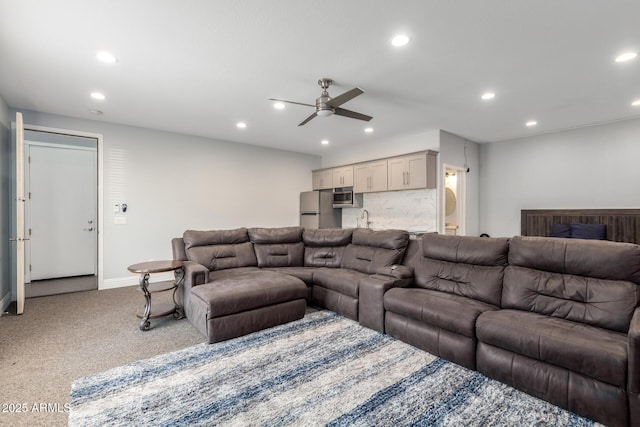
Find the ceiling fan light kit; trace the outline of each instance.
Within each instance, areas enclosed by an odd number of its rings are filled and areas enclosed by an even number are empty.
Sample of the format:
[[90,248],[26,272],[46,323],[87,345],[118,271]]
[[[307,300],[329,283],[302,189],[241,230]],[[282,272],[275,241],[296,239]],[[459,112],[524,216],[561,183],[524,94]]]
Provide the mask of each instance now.
[[302,126],[317,116],[324,117],[335,115],[366,121],[370,121],[373,117],[339,107],[359,95],[365,92],[357,87],[333,98],[329,95],[328,90],[329,86],[334,82],[330,79],[324,78],[317,81],[322,89],[321,97],[317,98],[314,105],[291,101],[276,99],[269,99],[272,101],[282,102],[313,107],[317,110],[297,126]]

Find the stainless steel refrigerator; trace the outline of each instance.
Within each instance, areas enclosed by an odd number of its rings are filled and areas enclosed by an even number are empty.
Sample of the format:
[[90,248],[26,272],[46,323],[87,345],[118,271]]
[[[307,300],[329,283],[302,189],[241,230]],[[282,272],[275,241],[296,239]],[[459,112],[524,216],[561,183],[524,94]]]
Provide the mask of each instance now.
[[320,228],[328,228],[341,227],[342,214],[341,209],[333,208],[333,196],[332,192],[320,191],[309,191],[300,193],[300,225],[305,228],[315,229]]

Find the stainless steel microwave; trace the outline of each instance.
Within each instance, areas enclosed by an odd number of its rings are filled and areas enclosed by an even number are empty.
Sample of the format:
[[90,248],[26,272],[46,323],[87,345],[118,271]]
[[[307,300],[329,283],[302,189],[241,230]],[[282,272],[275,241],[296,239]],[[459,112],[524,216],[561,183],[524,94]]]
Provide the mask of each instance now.
[[359,207],[360,203],[358,203],[361,198],[361,195],[356,195],[353,191],[353,187],[345,187],[341,188],[335,188],[333,191],[333,208],[355,207]]

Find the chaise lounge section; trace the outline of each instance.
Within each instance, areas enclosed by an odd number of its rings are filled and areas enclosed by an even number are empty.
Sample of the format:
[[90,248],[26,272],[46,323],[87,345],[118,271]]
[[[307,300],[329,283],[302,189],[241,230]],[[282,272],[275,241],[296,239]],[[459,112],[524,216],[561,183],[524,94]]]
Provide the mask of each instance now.
[[[293,276],[271,271],[263,271],[258,268],[258,262],[247,229],[242,229],[219,231],[186,231],[180,240],[174,239],[174,256],[184,256],[189,263],[185,266],[185,282],[182,295],[186,316],[197,329],[206,336],[209,343],[218,342],[291,321],[301,319],[306,310],[307,287],[303,281]],[[184,246],[184,252],[180,247],[180,242]],[[273,255],[278,259],[282,255]]]
[[[282,227],[203,231],[187,230],[181,238],[173,238],[172,243],[174,259],[184,261],[185,278],[182,290],[182,300],[187,318],[206,336],[209,343],[221,341],[273,326],[302,318],[308,301],[318,306],[328,308],[354,320],[358,320],[359,283],[379,268],[390,266],[402,259],[409,237],[407,232],[396,230],[375,231],[362,229],[349,230],[337,229],[305,230],[300,227]],[[381,323],[384,313],[380,295],[378,313]]]

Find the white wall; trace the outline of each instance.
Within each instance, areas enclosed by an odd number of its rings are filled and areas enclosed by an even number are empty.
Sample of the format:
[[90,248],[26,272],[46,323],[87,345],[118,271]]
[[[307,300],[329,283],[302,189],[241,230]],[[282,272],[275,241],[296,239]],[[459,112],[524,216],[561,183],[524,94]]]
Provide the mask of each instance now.
[[[465,235],[476,236],[480,235],[479,226],[480,167],[479,144],[445,131],[440,131],[440,145],[438,187],[441,190],[439,194],[439,206],[443,207],[440,211],[440,232],[444,232],[444,177],[445,169],[443,165],[458,167],[463,168],[466,162],[470,172],[465,173],[465,200],[464,200],[466,215],[465,222]],[[466,147],[466,160],[465,157],[465,145]]]
[[[311,170],[320,167],[320,158],[315,156],[140,128],[25,111],[23,116],[26,124],[103,134],[104,151],[104,266],[105,288],[129,278],[136,284],[138,278],[132,278],[126,269],[128,265],[146,260],[170,259],[172,255],[170,241],[172,237],[181,236],[185,229],[224,229],[245,226],[290,226],[299,224],[299,192],[311,189]],[[128,203],[125,225],[114,224],[113,203]]]
[[640,208],[640,166],[640,119],[635,119],[530,137],[516,140],[480,145],[480,183],[482,196],[480,203],[480,231],[495,236],[511,236],[520,234],[520,209],[581,208]]
[[10,255],[11,245],[9,241],[10,235],[10,215],[9,211],[10,207],[11,163],[10,147],[11,143],[11,119],[8,106],[0,95],[0,207],[0,315],[5,311],[11,301],[10,263],[11,259]]

